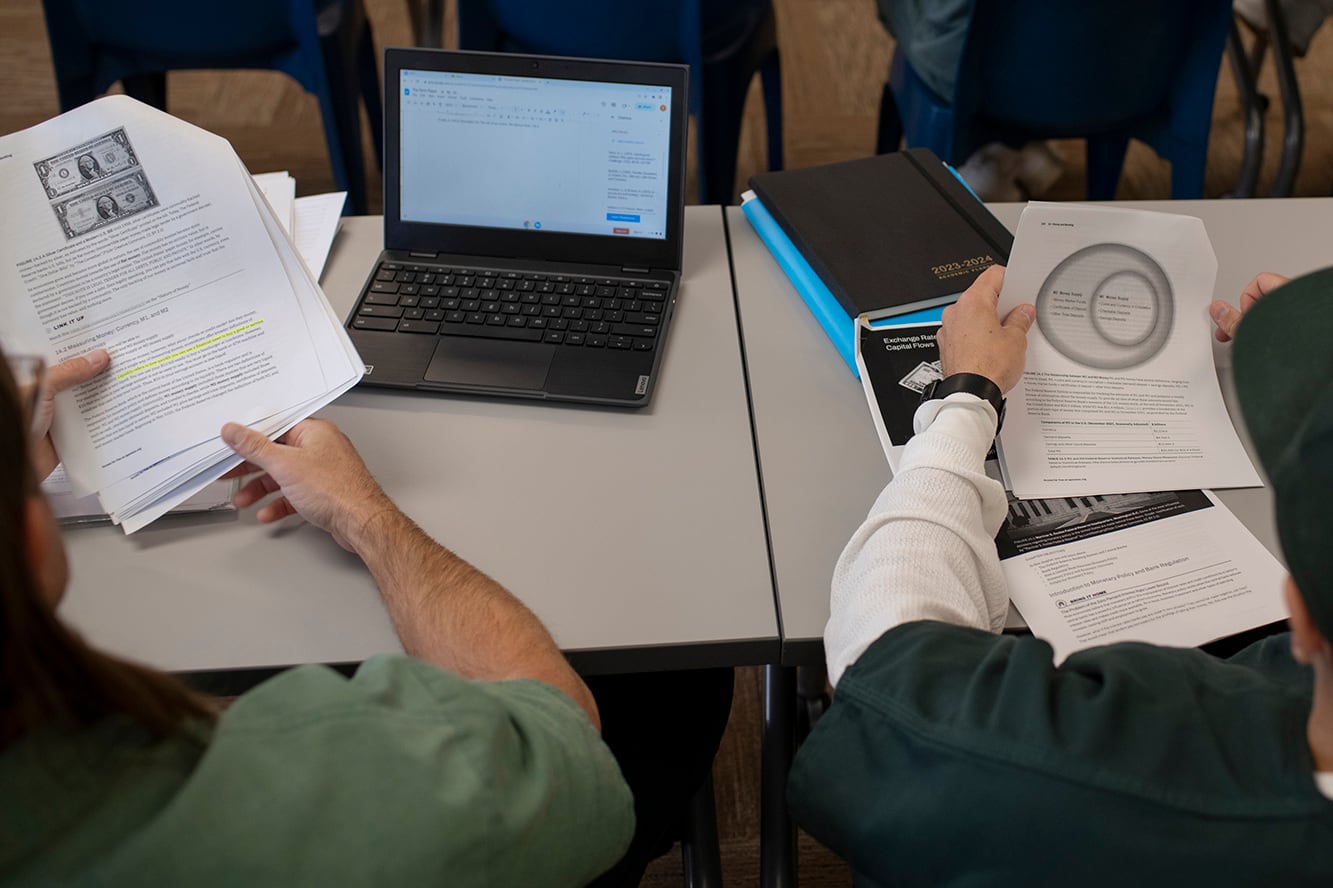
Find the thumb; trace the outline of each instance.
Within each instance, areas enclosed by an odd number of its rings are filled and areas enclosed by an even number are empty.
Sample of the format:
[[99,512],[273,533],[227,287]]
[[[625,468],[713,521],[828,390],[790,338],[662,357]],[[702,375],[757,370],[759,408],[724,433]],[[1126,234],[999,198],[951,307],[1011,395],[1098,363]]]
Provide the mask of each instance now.
[[109,353],[104,348],[99,348],[86,354],[55,363],[48,368],[48,393],[52,395],[59,393],[90,380],[106,369],[110,361]]
[[1010,311],[1003,321],[1002,326],[1009,328],[1016,328],[1025,333],[1031,328],[1035,320],[1035,307],[1030,304],[1021,304]]
[[1241,317],[1241,312],[1221,299],[1210,304],[1209,311],[1210,316],[1220,331],[1229,337],[1234,335]]
[[273,454],[277,446],[265,436],[256,431],[238,423],[226,423],[221,430],[221,438],[233,451],[247,461],[262,466]]

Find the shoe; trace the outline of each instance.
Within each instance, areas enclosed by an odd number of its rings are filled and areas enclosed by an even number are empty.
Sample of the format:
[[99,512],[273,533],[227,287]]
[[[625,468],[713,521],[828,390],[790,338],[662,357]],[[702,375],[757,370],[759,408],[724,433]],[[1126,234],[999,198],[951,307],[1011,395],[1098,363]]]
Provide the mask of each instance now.
[[1029,142],[1018,152],[1014,178],[1021,189],[1031,198],[1039,197],[1056,184],[1063,175],[1067,164],[1051,147],[1047,141]]
[[1025,200],[1024,195],[1016,183],[1015,178],[1021,154],[998,141],[982,147],[975,152],[956,170],[981,201],[991,202],[1011,202]]

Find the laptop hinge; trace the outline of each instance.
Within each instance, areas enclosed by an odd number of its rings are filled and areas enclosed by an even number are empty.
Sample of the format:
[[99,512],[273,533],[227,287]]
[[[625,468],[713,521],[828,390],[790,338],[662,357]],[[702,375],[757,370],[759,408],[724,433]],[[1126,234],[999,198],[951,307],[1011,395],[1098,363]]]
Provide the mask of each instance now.
[[435,258],[438,256],[438,252],[421,251],[409,251],[408,255],[411,257],[422,258]]
[[622,273],[646,274],[650,273],[650,269],[642,267],[632,267],[626,266],[621,269]]

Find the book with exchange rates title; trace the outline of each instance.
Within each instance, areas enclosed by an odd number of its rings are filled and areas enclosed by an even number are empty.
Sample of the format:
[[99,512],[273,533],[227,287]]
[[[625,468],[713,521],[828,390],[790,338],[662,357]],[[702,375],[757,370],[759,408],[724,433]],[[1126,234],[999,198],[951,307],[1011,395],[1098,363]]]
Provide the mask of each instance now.
[[752,194],[742,209],[855,374],[855,320],[862,315],[871,320],[895,317],[895,323],[937,320],[942,306],[952,302],[988,266],[1006,261],[1014,239],[948,166],[926,148],[911,150],[815,167],[757,174],[750,179]]

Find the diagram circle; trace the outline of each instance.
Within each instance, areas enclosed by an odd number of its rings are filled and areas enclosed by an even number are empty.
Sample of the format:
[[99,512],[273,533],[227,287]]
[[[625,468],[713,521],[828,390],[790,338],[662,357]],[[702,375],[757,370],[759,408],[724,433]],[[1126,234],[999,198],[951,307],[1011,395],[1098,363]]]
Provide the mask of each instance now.
[[1036,296],[1037,321],[1045,337],[1060,353],[1081,364],[1100,369],[1124,369],[1142,364],[1157,354],[1169,339],[1175,315],[1172,285],[1160,265],[1146,253],[1124,244],[1102,243],[1084,247],[1064,259],[1049,273]]

